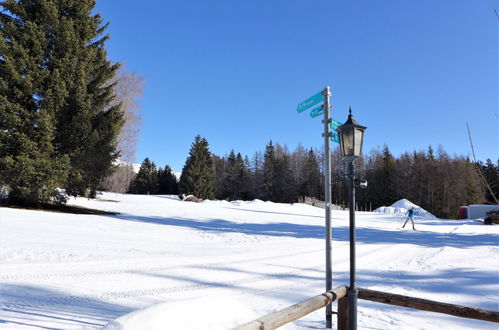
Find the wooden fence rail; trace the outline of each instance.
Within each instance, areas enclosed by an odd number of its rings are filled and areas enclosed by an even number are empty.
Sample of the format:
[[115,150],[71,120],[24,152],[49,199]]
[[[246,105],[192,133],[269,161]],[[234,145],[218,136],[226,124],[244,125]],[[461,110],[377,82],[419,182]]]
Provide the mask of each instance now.
[[[340,286],[332,290],[281,310],[272,313],[243,325],[237,327],[231,330],[267,330],[274,329],[298,319],[331,303],[338,300],[338,316],[337,329],[342,330],[346,330],[348,323],[348,301],[347,292],[348,288],[345,286]],[[447,314],[460,317],[492,322],[499,323],[499,312],[477,308],[445,303],[424,299],[378,291],[361,288],[358,288],[358,299],[368,300],[376,302],[427,311]]]
[[480,320],[499,323],[499,312],[477,308],[440,302],[424,299],[401,295],[378,291],[361,288],[358,288],[358,298],[360,299],[373,301],[381,303],[417,309],[427,311],[447,314],[460,317]]
[[265,316],[245,324],[235,328],[232,330],[266,330],[275,329],[283,325],[293,321],[321,308],[322,308],[336,300],[344,297],[347,292],[347,288],[344,286],[340,286],[329,291],[291,306],[279,311],[274,312]]

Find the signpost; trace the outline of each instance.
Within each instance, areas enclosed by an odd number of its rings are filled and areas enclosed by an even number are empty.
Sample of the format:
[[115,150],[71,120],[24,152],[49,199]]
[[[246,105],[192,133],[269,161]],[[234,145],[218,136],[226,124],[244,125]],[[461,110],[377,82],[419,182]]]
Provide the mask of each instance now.
[[332,132],[331,139],[332,142],[340,143],[339,140],[339,136],[336,130],[339,126],[343,125],[344,124],[333,119],[332,120],[330,126]]
[[312,106],[317,104],[323,101],[323,97],[322,92],[319,92],[299,104],[297,108],[297,111],[300,113],[304,111]]
[[[330,112],[331,107],[330,102],[331,91],[329,86],[326,86],[321,92],[317,93],[299,104],[297,110],[300,113],[317,104],[323,102],[322,106],[312,110],[310,116],[314,118],[324,114],[323,125],[324,123],[324,132],[323,134],[325,146],[325,224],[326,230],[325,234],[326,244],[326,291],[332,290],[331,246],[332,231],[331,230],[331,165],[330,140],[339,143],[338,136],[334,130],[335,135],[330,132],[333,127],[333,120],[331,119]],[[330,304],[326,306],[326,328],[332,328],[332,306]],[[336,126],[337,121],[334,121]]]

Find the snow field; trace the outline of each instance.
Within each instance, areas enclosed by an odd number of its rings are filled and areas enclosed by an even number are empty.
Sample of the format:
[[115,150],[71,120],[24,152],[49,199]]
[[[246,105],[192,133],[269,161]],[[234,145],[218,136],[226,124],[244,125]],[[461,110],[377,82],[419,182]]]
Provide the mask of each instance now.
[[[155,329],[161,328],[182,329],[226,329],[324,292],[324,210],[301,204],[279,204],[261,201],[243,202],[207,201],[200,203],[181,202],[173,196],[142,196],[104,193],[99,200],[71,199],[71,204],[118,212],[118,216],[79,215],[0,208],[0,328],[18,328],[97,329],[107,325],[109,329]],[[400,228],[405,218],[392,214],[357,212],[357,286],[446,302],[499,310],[499,287],[498,228],[470,221],[415,218],[417,231]],[[494,329],[496,324],[418,311],[359,300],[359,328],[380,329]],[[333,286],[348,284],[348,211],[333,211]],[[324,328],[324,310],[320,310],[283,328]]]

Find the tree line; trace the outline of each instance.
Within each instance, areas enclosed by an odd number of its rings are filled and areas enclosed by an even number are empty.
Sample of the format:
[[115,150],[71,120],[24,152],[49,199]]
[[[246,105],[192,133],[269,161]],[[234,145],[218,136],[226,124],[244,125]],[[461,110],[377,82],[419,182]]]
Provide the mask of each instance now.
[[[263,152],[257,150],[251,159],[232,150],[229,154],[222,157],[212,154],[209,149],[208,141],[198,135],[192,144],[179,181],[177,185],[171,183],[168,189],[160,192],[168,194],[184,193],[207,199],[244,200],[259,199],[277,202],[290,203],[296,202],[308,196],[324,200],[324,155],[321,150],[307,149],[300,145],[292,152],[284,145],[270,141]],[[368,180],[367,189],[357,189],[357,208],[365,210],[372,210],[381,206],[389,206],[399,199],[406,198],[439,217],[455,217],[459,206],[471,204],[494,203],[494,199],[480,181],[478,170],[482,172],[493,189],[494,194],[499,196],[499,159],[495,165],[489,158],[485,163],[475,163],[463,156],[450,156],[440,147],[435,154],[431,146],[425,151],[406,152],[395,158],[387,145],[380,149],[373,150],[356,161],[356,176]],[[346,207],[348,203],[347,165],[342,159],[338,149],[332,152],[332,202]],[[132,189],[141,175],[141,171],[150,168],[150,159],[145,159],[136,180],[132,181],[130,192],[143,193],[158,191],[158,178],[154,182],[152,188]],[[167,165],[164,170],[157,171],[154,177],[159,177],[161,171],[172,171]]]

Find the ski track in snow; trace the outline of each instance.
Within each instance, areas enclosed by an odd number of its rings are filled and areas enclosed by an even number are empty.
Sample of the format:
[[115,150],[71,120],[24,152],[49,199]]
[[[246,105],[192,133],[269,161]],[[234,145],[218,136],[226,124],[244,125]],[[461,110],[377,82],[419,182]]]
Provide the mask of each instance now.
[[[175,302],[204,297],[215,297],[227,293],[258,310],[259,315],[294,304],[324,291],[324,267],[323,210],[303,205],[290,205],[261,202],[213,202],[193,204],[155,196],[136,196],[111,194],[108,199],[121,201],[116,203],[78,199],[77,204],[97,208],[104,205],[111,211],[122,211],[119,217],[75,216],[0,208],[1,239],[8,249],[0,249],[0,317],[0,328],[21,328],[25,327],[87,329],[99,328],[123,313],[161,302]],[[481,240],[494,241],[489,232],[496,233],[495,228],[435,220],[416,220],[417,232],[396,230],[404,218],[389,215],[359,212],[358,218],[360,237],[357,246],[358,286],[452,302],[456,297],[463,301],[499,301],[490,288],[499,288],[499,279],[494,281],[493,271],[499,267],[499,261],[483,256],[498,253],[497,245],[486,245]],[[373,329],[439,329],[431,323],[414,324],[421,314],[359,301],[359,321]],[[347,212],[334,212],[332,261],[334,286],[347,284],[349,265],[347,230]],[[296,322],[299,328],[321,328],[323,324],[322,310]],[[476,324],[465,321],[449,321],[444,317],[436,317],[453,329],[477,328]],[[456,268],[463,284],[453,284],[444,277],[452,273]],[[449,240],[452,246],[435,243],[436,237]],[[454,286],[459,287],[462,293],[452,292]],[[479,284],[482,293],[473,294]],[[469,264],[463,265],[460,258],[465,258]],[[464,239],[462,247],[456,235]]]

